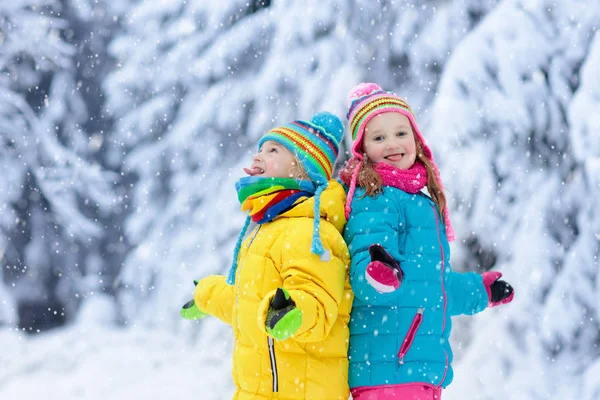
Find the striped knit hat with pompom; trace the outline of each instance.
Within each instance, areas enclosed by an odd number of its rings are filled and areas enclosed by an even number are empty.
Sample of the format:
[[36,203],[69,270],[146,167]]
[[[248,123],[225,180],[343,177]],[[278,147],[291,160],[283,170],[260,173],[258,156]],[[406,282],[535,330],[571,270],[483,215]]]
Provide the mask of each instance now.
[[310,179],[318,185],[323,184],[331,179],[335,162],[339,152],[339,146],[343,136],[343,125],[339,118],[328,112],[321,112],[314,115],[310,121],[297,120],[270,130],[261,138],[258,144],[259,149],[265,141],[274,141],[285,147],[297,156]]

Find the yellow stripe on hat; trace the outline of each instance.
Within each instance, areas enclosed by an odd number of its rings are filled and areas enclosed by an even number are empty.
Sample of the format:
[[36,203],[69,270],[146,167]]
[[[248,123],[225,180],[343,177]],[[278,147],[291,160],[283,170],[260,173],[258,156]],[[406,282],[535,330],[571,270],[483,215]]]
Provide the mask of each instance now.
[[[399,105],[402,107],[407,109],[414,115],[411,108],[405,101],[398,97],[394,96],[382,96],[377,98],[362,105],[359,105],[355,115],[357,116],[360,114],[365,112],[366,109],[381,105],[383,103],[387,102],[392,104]],[[362,116],[358,117],[361,118]]]
[[309,140],[304,137],[293,130],[282,126],[269,131],[281,134],[290,139],[298,144],[301,150],[307,151],[315,158],[316,158],[320,165],[325,171],[327,178],[331,177],[332,173],[332,169],[333,165],[328,160],[328,159],[317,146]]
[[390,105],[400,106],[408,111],[412,114],[414,119],[414,114],[408,104],[399,98],[386,96],[372,101],[367,103],[363,107],[359,109],[353,117],[351,123],[351,127],[350,129],[353,134],[357,126],[363,117],[371,111],[375,109],[380,108],[383,106]]

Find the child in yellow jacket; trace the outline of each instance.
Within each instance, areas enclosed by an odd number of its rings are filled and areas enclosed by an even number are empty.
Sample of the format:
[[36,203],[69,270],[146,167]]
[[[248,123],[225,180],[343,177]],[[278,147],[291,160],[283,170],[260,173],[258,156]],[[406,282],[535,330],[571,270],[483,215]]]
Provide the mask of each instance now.
[[[248,176],[235,183],[242,209],[249,214],[235,249],[233,264],[228,277],[212,275],[198,281],[193,300],[184,306],[181,314],[187,318],[197,318],[210,314],[231,325],[234,331],[233,378],[237,389],[233,399],[290,399],[347,400],[349,395],[347,350],[349,337],[348,326],[352,297],[348,276],[349,254],[342,235],[346,220],[344,216],[345,193],[343,187],[331,177],[343,132],[342,122],[331,113],[317,113],[310,121],[296,121],[270,130],[260,139],[251,167],[244,169]],[[251,220],[258,224],[242,244],[242,239]]]

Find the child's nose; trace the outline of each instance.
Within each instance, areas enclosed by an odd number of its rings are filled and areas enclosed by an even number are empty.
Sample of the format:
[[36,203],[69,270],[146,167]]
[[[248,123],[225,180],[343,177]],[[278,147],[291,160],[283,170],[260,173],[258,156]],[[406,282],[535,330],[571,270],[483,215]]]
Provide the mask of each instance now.
[[252,157],[253,162],[257,162],[261,160],[260,155],[261,154],[257,153],[253,156],[253,159]]
[[388,147],[393,148],[400,147],[402,146],[402,142],[400,139],[396,138],[393,139],[395,140],[391,140],[387,142]]

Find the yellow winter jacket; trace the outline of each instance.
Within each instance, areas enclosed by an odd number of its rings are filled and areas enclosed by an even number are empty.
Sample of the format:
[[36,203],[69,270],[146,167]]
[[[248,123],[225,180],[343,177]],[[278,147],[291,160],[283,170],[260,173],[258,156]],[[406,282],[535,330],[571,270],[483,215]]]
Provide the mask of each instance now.
[[[240,251],[235,286],[227,285],[225,276],[210,276],[203,279],[197,285],[194,296],[197,307],[231,325],[234,332],[235,341],[233,355],[233,379],[236,386],[235,400],[262,399],[274,399],[347,400],[349,396],[347,351],[349,338],[348,322],[353,297],[348,279],[349,252],[341,234],[346,222],[344,215],[345,193],[338,181],[332,180],[321,196],[320,211],[321,215],[320,236],[326,251],[321,257],[310,252],[313,229],[314,198],[309,198],[270,222],[257,226],[244,242]],[[302,325],[293,337],[283,341],[274,340],[266,332],[265,323],[269,305],[278,287],[286,288],[295,304],[302,312]]]

